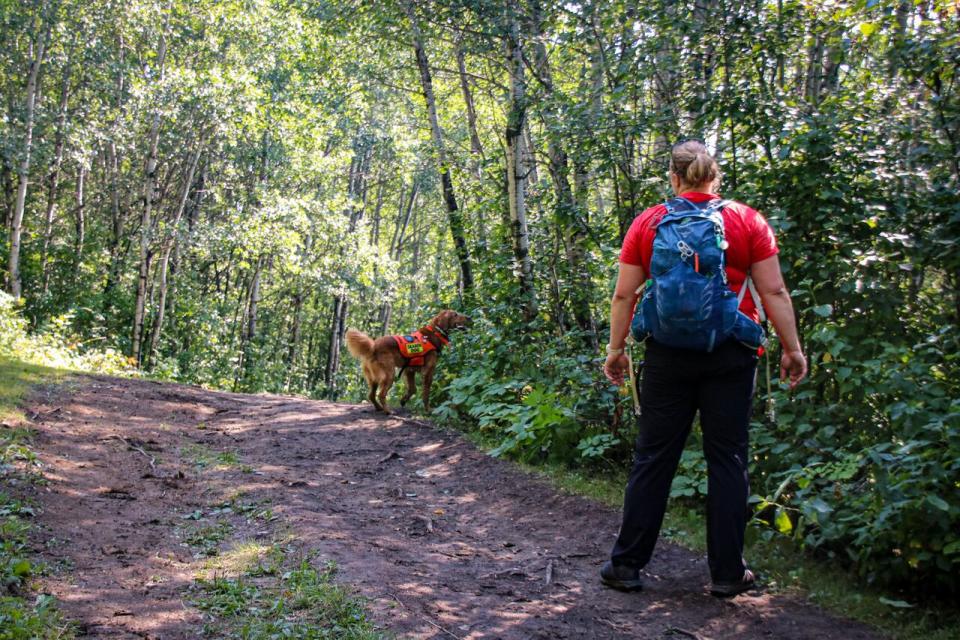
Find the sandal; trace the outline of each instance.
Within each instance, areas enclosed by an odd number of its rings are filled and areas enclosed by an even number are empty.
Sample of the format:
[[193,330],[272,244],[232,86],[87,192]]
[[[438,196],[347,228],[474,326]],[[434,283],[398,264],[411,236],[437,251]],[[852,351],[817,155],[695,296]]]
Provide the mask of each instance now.
[[721,598],[729,598],[750,590],[756,587],[756,577],[752,571],[746,569],[741,580],[730,582],[713,582],[710,592],[713,596]]

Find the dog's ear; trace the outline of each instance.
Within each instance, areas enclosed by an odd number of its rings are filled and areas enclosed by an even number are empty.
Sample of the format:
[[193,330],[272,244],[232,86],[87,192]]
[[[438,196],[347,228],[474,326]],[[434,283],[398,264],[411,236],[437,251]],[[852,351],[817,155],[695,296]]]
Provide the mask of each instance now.
[[455,311],[448,309],[441,312],[438,316],[438,323],[442,330],[447,330],[450,328],[453,321],[457,315]]
[[446,330],[448,327],[449,320],[448,318],[449,310],[442,310],[434,316],[430,322],[430,324],[441,329],[442,330]]

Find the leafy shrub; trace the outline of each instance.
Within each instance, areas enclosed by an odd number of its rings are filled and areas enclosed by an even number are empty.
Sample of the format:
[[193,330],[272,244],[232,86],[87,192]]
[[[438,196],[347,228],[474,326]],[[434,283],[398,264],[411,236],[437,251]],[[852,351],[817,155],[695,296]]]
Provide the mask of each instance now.
[[[906,348],[881,339],[853,346],[842,342],[828,323],[811,335],[812,352],[819,360],[807,389],[792,397],[778,391],[779,418],[775,424],[755,423],[754,450],[755,473],[767,492],[759,507],[775,507],[775,527],[782,533],[796,536],[806,546],[846,556],[869,581],[922,584],[940,589],[956,590],[960,565],[960,406],[955,383],[946,374],[943,345],[934,338]],[[872,357],[853,357],[852,350],[873,350]]]
[[472,313],[475,327],[455,340],[456,345],[443,367],[437,387],[441,402],[435,411],[438,417],[460,421],[496,444],[492,455],[507,455],[525,461],[550,461],[586,464],[625,453],[624,439],[609,430],[615,407],[621,399],[604,379],[600,369],[602,358],[586,352],[584,336],[573,332],[558,337],[542,329],[522,332],[514,331],[509,308],[492,307]]
[[135,370],[124,356],[112,349],[88,349],[82,339],[74,335],[71,329],[72,316],[68,314],[52,319],[41,331],[33,333],[28,332],[28,325],[14,299],[6,292],[0,291],[0,356],[11,356],[24,362],[65,369],[127,375],[133,374]]

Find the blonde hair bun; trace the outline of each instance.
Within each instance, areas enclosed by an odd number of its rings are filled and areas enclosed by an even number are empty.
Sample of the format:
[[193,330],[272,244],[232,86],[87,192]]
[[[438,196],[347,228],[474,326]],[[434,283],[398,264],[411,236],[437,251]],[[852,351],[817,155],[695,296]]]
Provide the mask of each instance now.
[[715,182],[720,174],[718,165],[715,159],[709,152],[703,143],[695,140],[690,140],[676,144],[672,149],[670,163],[670,170],[679,177],[684,184],[693,187],[700,187],[705,184]]

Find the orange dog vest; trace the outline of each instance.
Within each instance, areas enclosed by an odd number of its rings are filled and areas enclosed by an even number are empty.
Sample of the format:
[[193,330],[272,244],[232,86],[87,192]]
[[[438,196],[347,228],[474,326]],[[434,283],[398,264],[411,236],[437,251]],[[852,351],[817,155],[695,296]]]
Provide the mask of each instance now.
[[396,335],[392,336],[398,346],[401,355],[406,360],[405,367],[414,367],[423,366],[426,354],[432,351],[438,350],[437,348],[424,333],[425,330],[439,339],[442,345],[447,345],[450,341],[431,327],[425,327],[409,335]]

